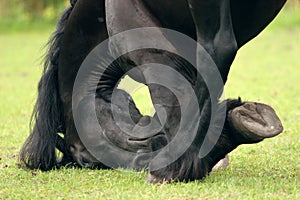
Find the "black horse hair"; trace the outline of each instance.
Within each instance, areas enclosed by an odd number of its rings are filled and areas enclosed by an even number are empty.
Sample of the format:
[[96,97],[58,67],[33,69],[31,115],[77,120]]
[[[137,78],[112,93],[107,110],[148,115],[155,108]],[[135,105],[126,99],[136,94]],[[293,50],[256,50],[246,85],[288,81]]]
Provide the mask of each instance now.
[[65,26],[72,11],[73,5],[64,11],[58,23],[55,31],[50,38],[47,44],[48,48],[45,58],[43,74],[38,85],[38,97],[31,117],[30,128],[30,134],[23,146],[20,153],[20,161],[26,165],[29,169],[40,169],[44,171],[53,169],[58,164],[56,150],[58,139],[58,131],[63,131],[62,107],[58,89],[58,65],[60,46]]

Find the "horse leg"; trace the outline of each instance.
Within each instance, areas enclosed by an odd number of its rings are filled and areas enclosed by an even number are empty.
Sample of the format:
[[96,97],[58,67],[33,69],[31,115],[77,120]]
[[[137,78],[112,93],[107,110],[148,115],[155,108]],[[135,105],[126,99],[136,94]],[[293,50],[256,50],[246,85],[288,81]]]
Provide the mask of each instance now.
[[[119,67],[115,65],[103,70],[108,70],[102,75],[108,79],[102,79],[97,88],[97,95],[95,100],[95,94],[86,93],[81,90],[74,90],[74,83],[81,65],[86,57],[94,48],[108,37],[105,22],[105,15],[104,0],[93,0],[91,1],[77,1],[66,25],[62,37],[60,46],[58,76],[60,97],[62,101],[63,105],[65,132],[64,138],[65,144],[58,140],[57,146],[66,152],[62,145],[66,145],[73,159],[80,165],[90,167],[97,166],[104,167],[99,161],[83,143],[81,137],[87,137],[88,142],[93,143],[99,141],[96,133],[103,134],[102,130],[93,129],[99,124],[98,120],[102,122],[101,126],[108,134],[104,135],[111,141],[103,140],[98,142],[103,146],[94,146],[97,152],[103,150],[105,153],[105,147],[110,143],[114,143],[116,147],[123,149],[129,152],[140,151],[130,157],[124,167],[142,168],[146,165],[137,163],[143,159],[147,160],[148,158],[141,154],[142,151],[147,151],[152,140],[159,140],[158,143],[164,143],[164,136],[161,135],[151,139],[143,138],[134,138],[124,133],[113,120],[111,109],[110,111],[111,106],[119,108],[122,110],[128,110],[128,105],[131,105],[129,110],[131,114],[139,112],[132,103],[121,105],[111,105],[111,95],[114,87],[123,74]],[[79,109],[86,114],[86,118],[91,118],[91,113],[96,112],[98,119],[93,121],[87,121],[80,117],[79,126],[83,129],[79,132],[74,120],[74,116],[73,108]],[[93,78],[98,82],[100,75],[91,71],[88,78]],[[128,99],[125,94],[117,90],[117,96],[123,99]],[[147,117],[140,117],[141,121],[136,122],[142,126]],[[151,145],[151,149],[160,147]],[[116,160],[124,153],[116,156]],[[90,83],[88,82],[82,82],[82,85]],[[122,122],[125,127],[127,122]],[[72,6],[76,1],[72,1]],[[118,114],[127,114],[122,112]],[[122,159],[128,158],[124,156]],[[74,102],[74,107],[71,106]],[[106,154],[110,155],[108,151]]]
[[71,147],[76,146],[79,148],[81,144],[80,139],[77,134],[76,128],[74,124],[72,109],[72,98],[74,81],[82,63],[90,51],[98,44],[107,38],[105,23],[99,19],[104,18],[104,0],[79,1],[75,0],[70,0],[72,7],[72,12],[70,12],[65,22],[65,24],[59,23],[59,28],[57,31],[58,45],[59,45],[55,52],[58,66],[58,78],[57,82],[60,100],[62,105],[61,112],[63,112],[63,122],[62,126],[58,127],[58,132],[64,132],[64,140],[58,139],[56,143],[57,148],[63,150],[64,155],[59,165],[64,165],[75,162],[74,157],[71,152]]
[[[141,70],[144,76],[145,81],[149,87],[151,97],[158,114],[159,118],[167,118],[164,127],[167,133],[167,137],[169,142],[175,137],[178,130],[181,119],[182,106],[190,105],[190,98],[192,91],[182,85],[182,81],[177,78],[175,73],[162,73],[154,66],[144,66]],[[130,28],[149,27],[159,27],[160,25],[156,19],[147,10],[140,1],[123,1],[124,5],[114,0],[110,0],[106,2],[108,33],[112,36]],[[172,54],[161,51],[142,50],[135,52],[131,52],[130,47],[137,39],[133,37],[128,36],[121,40],[111,40],[110,44],[113,51],[118,51],[122,53],[131,53],[126,54],[126,59],[133,63],[132,66],[137,66],[149,63],[158,63],[166,65],[172,69],[181,73],[193,85],[195,74],[193,68],[189,63],[179,59]],[[164,155],[160,157],[161,161],[154,162],[156,166],[150,165],[150,173],[159,180],[167,180],[176,179],[181,180],[190,178],[188,172],[192,167],[194,160],[197,160],[199,149],[198,145],[193,144],[184,155],[179,154],[174,157],[173,152],[168,152]],[[158,31],[150,36],[146,32],[141,34],[141,38],[147,40],[151,40],[153,44],[158,44],[162,45],[173,52],[175,48],[170,43],[163,33]],[[204,118],[210,104],[207,97],[208,93],[204,83],[198,83],[199,87],[196,89],[202,92],[200,96],[199,106],[202,110]],[[202,170],[197,168],[195,169],[201,171],[200,176],[193,172],[191,174],[192,178],[199,178],[203,177],[205,173],[205,169]],[[160,85],[157,76],[167,80],[169,88]],[[172,159],[168,166],[160,167],[159,164]],[[181,102],[178,101],[174,93],[180,94],[181,98]],[[201,128],[206,129],[205,121]],[[159,106],[165,111],[160,112]],[[197,118],[197,116],[190,117],[190,119]],[[183,73],[188,71],[193,73]],[[166,114],[165,117],[160,113]],[[199,137],[203,137],[202,133]],[[188,135],[190,134],[186,129]],[[159,170],[152,170],[159,168]],[[157,70],[155,73],[155,67]]]
[[[147,122],[150,117],[142,116],[136,107],[130,95],[126,91],[114,88],[124,73],[119,66],[119,61],[116,61],[107,68],[97,62],[97,66],[100,66],[99,70],[92,70],[87,72],[87,79],[80,81],[80,85],[84,82],[91,87],[87,89],[91,93],[86,93],[83,98],[79,97],[78,105],[76,98],[73,98],[77,106],[73,106],[74,125],[77,127],[71,131],[76,132],[79,139],[74,140],[79,142],[72,142],[70,138],[71,144],[71,151],[74,158],[79,165],[85,167],[105,166],[113,168],[121,167],[125,168],[142,169],[147,167],[149,162],[153,156],[152,152],[154,148],[160,148],[152,144],[157,143],[165,144],[165,136],[161,133],[149,138],[138,134],[137,126],[143,127]],[[97,87],[94,92],[91,88],[93,88],[92,84],[96,79]],[[76,92],[79,91],[75,82],[75,94],[81,94],[86,92]],[[132,134],[137,132],[137,136]],[[99,73],[100,71],[104,74]]]
[[[253,103],[244,103],[232,101],[226,102],[227,108],[227,115],[224,127],[221,135],[213,149],[211,151],[205,158],[196,160],[194,164],[202,167],[210,171],[213,166],[228,153],[241,144],[254,143],[262,141],[265,138],[272,137],[282,132],[282,126],[280,121],[273,109],[269,106],[263,104]],[[218,1],[214,0],[208,1],[204,1],[188,0],[196,28],[197,34],[197,40],[211,56],[218,68],[218,69],[225,84],[229,70],[238,48],[238,47],[231,19],[230,2],[229,0]],[[204,173],[192,173],[191,179],[193,179],[200,175],[200,178],[206,174]],[[202,57],[201,52],[198,48],[197,58],[200,63]],[[218,99],[211,99],[213,104]],[[216,112],[216,120],[220,117]],[[222,102],[218,107],[223,107]],[[202,96],[207,94],[203,92]],[[210,25],[214,23],[214,27]]]
[[[111,38],[110,45],[112,52],[121,52],[126,63],[130,63],[131,67],[143,65],[139,70],[144,77],[144,82],[149,86],[151,97],[157,112],[158,118],[162,121],[166,120],[164,126],[169,144],[175,137],[181,120],[188,120],[180,117],[188,113],[192,114],[188,118],[192,125],[199,116],[193,110],[197,110],[197,106],[201,112],[199,128],[195,136],[189,129],[184,130],[186,137],[182,139],[188,140],[192,137],[190,146],[182,152],[166,151],[155,160],[150,163],[150,181],[191,180],[203,178],[210,172],[213,166],[228,153],[242,143],[257,142],[264,138],[263,136],[260,140],[251,139],[245,140],[245,132],[238,127],[236,132],[235,127],[241,125],[241,120],[236,120],[235,125],[231,126],[236,117],[226,119],[222,133],[215,146],[205,158],[199,158],[199,151],[208,129],[209,121],[211,114],[214,118],[223,117],[216,111],[211,112],[210,107],[217,104],[218,98],[223,86],[226,81],[230,66],[234,58],[238,48],[235,38],[231,21],[229,1],[189,1],[197,32],[197,40],[211,57],[217,66],[217,72],[204,62],[208,55],[199,50],[197,57],[199,62],[203,61],[201,65],[202,69],[218,73],[221,75],[221,85],[214,85],[214,81],[217,74],[211,74],[204,79],[200,77],[195,81],[195,71],[189,63],[182,60],[170,53],[159,50],[141,50],[133,52],[131,47],[136,41],[136,35],[129,35],[115,39]],[[151,27],[161,27],[156,18],[152,16],[140,1],[123,1],[124,5],[115,0],[108,0],[106,3],[106,16],[109,35],[112,36],[132,28]],[[154,45],[163,46],[172,52],[176,52],[176,50],[162,32],[158,30],[150,35],[147,31],[138,33],[141,39],[151,41]],[[191,105],[191,97],[192,91],[182,85],[184,81],[176,76],[176,71],[181,73],[182,76],[187,79],[197,95],[197,105]],[[174,70],[164,71],[160,71],[161,65],[147,65],[147,63],[157,63],[165,65]],[[242,103],[229,103],[235,106],[227,109],[226,116],[237,107],[243,107]],[[205,83],[212,83],[215,87],[213,91],[209,91]],[[167,79],[168,87],[159,84],[160,79]],[[219,109],[228,104],[226,103],[217,105]],[[178,147],[185,145],[186,141],[182,141]],[[271,120],[273,125],[279,122],[276,120]],[[252,131],[250,135],[254,136],[258,134]],[[227,135],[231,132],[236,133],[232,136]],[[260,112],[256,112],[257,116],[262,116]],[[247,119],[251,116],[249,111]],[[253,120],[254,125],[258,120]],[[180,102],[176,97],[180,96]]]
[[[228,100],[222,104],[226,103],[229,111],[228,111],[226,123],[218,145],[218,153],[213,153],[210,155],[215,156],[224,150],[220,144],[230,143],[234,143],[233,148],[238,145],[242,144],[246,144],[257,143],[261,141],[266,138],[274,137],[283,131],[283,128],[280,120],[273,109],[273,108],[267,105],[254,102],[243,102],[239,99],[240,100]],[[220,160],[213,168],[212,171],[216,171],[218,169],[224,169],[229,163],[229,158],[227,154],[224,159]],[[225,156],[223,154],[221,157]]]
[[[165,178],[169,180],[173,179],[178,180],[191,180],[203,178],[210,172],[216,163],[239,145],[241,144],[261,142],[264,138],[272,137],[282,132],[282,127],[280,121],[272,108],[266,105],[254,103],[244,103],[228,101],[227,106],[227,117],[221,134],[213,148],[205,157],[199,157],[198,153],[206,132],[209,117],[203,118],[200,122],[200,128],[193,144],[181,158],[181,162],[173,163],[173,174],[167,174],[166,170],[159,170],[152,172],[149,180],[154,182],[161,181]],[[214,61],[221,75],[223,82],[226,82],[230,66],[234,58],[238,48],[231,21],[230,8],[230,3],[228,0],[220,1],[205,1],[189,0],[189,3],[196,28],[197,34],[197,41],[210,55]],[[202,112],[209,108],[212,104],[215,105],[222,87],[214,87],[215,91],[208,91],[204,84],[214,82],[215,76],[213,75],[206,77],[206,83],[201,79],[196,84],[195,88],[199,91],[198,95],[199,105]],[[204,60],[202,50],[198,49],[197,57],[199,65],[203,65],[201,62]],[[215,122],[224,114],[214,113]],[[207,69],[205,65],[201,67],[207,70],[214,70],[212,69]],[[218,105],[219,109],[223,107],[222,103]],[[217,137],[213,132],[210,137]],[[206,111],[208,117],[211,111]]]
[[[238,146],[242,144],[252,144],[260,142],[266,138],[270,138],[275,136],[279,134],[283,131],[283,128],[280,120],[273,109],[273,108],[267,105],[254,102],[243,102],[239,99],[237,100],[226,100],[219,104],[219,107],[226,106],[228,110],[224,127],[223,128],[222,133],[217,143],[208,155],[203,159],[207,165],[208,171],[226,167],[228,164],[228,158],[227,154],[233,150]],[[221,166],[215,165],[220,159],[224,159],[217,164],[221,164]]]
[[[212,163],[215,164],[227,154],[236,147],[233,142],[225,143],[215,138],[216,142],[216,146],[223,150],[222,153],[227,152],[220,157],[213,156],[209,153],[209,157],[205,156],[199,156],[200,150],[204,144],[207,133],[209,129],[210,117],[214,118],[218,117],[218,111],[210,109],[213,107],[223,107],[217,103],[219,96],[223,89],[223,85],[226,81],[230,66],[237,52],[237,47],[231,21],[229,0],[221,1],[214,0],[206,1],[188,0],[193,19],[196,27],[197,41],[201,48],[197,46],[197,68],[202,69],[201,74],[198,78],[194,86],[198,99],[198,104],[201,114],[199,129],[192,144],[180,158],[170,166],[172,173],[165,177],[167,169],[152,171],[148,181],[154,182],[161,181],[165,178],[167,180],[191,180],[200,179],[206,176],[213,167]],[[215,63],[216,69],[206,62],[207,58],[207,52]],[[208,137],[218,137],[214,132]],[[220,137],[222,138],[225,131],[221,129],[222,133]],[[212,141],[211,146],[215,146]],[[217,78],[220,73],[220,79]],[[218,123],[213,126],[217,127]],[[224,116],[225,113],[219,115]]]
[[[178,130],[182,115],[181,110],[182,106],[189,105],[190,96],[193,91],[188,90],[188,88],[177,84],[182,84],[182,81],[177,78],[175,73],[161,73],[158,69],[155,73],[155,66],[145,66],[141,70],[144,76],[145,81],[149,87],[152,100],[156,108],[159,118],[167,118],[164,127],[167,133],[167,137],[169,142],[175,137]],[[152,27],[161,26],[156,20],[143,6],[139,1],[127,2],[121,5],[116,1],[111,0],[107,2],[107,17],[108,29],[111,36],[117,34],[130,28],[135,28],[147,26]],[[150,166],[150,172],[153,176],[158,177],[158,181],[175,179],[182,180],[190,177],[186,172],[191,167],[193,160],[197,160],[199,148],[196,144],[190,147],[189,153],[176,155],[174,160],[174,155],[169,155],[175,152],[167,152],[168,155],[160,156],[161,162],[157,160],[156,165],[172,159],[169,166],[164,167],[154,166]],[[189,63],[179,59],[172,54],[157,50],[155,51],[145,50],[132,53],[128,53],[126,58],[134,66],[143,65],[149,63],[160,63],[178,71],[193,85],[195,74],[193,68]],[[111,41],[111,49],[125,53],[130,52],[130,45],[136,41],[136,38],[128,36],[123,40]],[[141,34],[141,38],[148,40],[152,40],[153,44],[159,43],[168,49],[174,50],[175,49],[165,37],[162,33],[157,32],[149,37],[146,32]],[[168,80],[168,88],[159,84],[158,76]],[[205,83],[197,89],[203,92],[201,97],[206,97]],[[204,98],[205,102],[199,102],[209,108],[209,101]],[[174,93],[180,94],[182,102],[178,101]],[[162,108],[167,116],[162,116],[160,110]],[[196,173],[191,176],[198,179]],[[205,171],[205,169],[199,169],[199,171]],[[159,170],[153,170],[153,169],[162,168]],[[193,73],[183,73],[188,71]],[[187,132],[186,134],[192,134]],[[203,177],[201,174],[199,177]],[[200,126],[204,129],[205,127]]]
[[[144,118],[139,112],[129,94],[122,90],[116,89],[114,92],[119,102],[108,102],[102,98],[91,96],[87,96],[80,102],[75,114],[80,116],[74,118],[78,120],[76,124],[76,130],[72,131],[78,131],[78,135],[80,143],[73,143],[71,146],[71,151],[75,160],[80,166],[92,168],[96,167],[125,168],[130,168],[139,170],[147,168],[149,163],[152,158],[153,144],[161,143],[161,146],[165,145],[165,135],[159,135],[149,138],[135,137],[130,134],[136,125],[143,126]],[[96,112],[97,117],[96,120],[91,113]],[[125,102],[129,103],[129,113],[126,112],[128,104]],[[119,121],[115,119],[116,116],[123,121]],[[131,119],[133,123],[129,122]]]

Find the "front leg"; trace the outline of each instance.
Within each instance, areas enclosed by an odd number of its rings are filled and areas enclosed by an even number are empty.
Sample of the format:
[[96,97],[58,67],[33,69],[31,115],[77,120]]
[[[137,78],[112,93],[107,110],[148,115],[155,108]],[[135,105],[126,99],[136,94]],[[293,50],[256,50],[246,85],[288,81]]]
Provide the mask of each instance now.
[[[201,145],[204,140],[210,119],[210,114],[214,115],[215,110],[211,111],[211,105],[216,105],[220,93],[226,80],[229,69],[237,50],[237,47],[232,28],[231,21],[229,1],[219,1],[215,0],[204,3],[194,0],[189,1],[196,26],[198,43],[203,46],[206,52],[202,49],[198,49],[197,60],[201,69],[208,72],[204,78],[200,77],[196,80],[197,75],[191,64],[180,59],[165,51],[149,49],[145,49],[132,52],[132,46],[138,41],[144,42],[149,41],[155,46],[163,46],[163,49],[172,52],[176,52],[176,49],[165,36],[163,32],[159,30],[149,34],[145,31],[125,36],[119,33],[135,28],[152,27],[161,27],[158,21],[144,6],[141,0],[124,0],[122,5],[116,0],[106,0],[106,19],[109,35],[111,36],[120,35],[114,39],[110,38],[110,49],[112,54],[118,53],[122,55],[124,59],[123,66],[127,66],[125,70],[129,70],[136,66],[144,65],[143,68],[138,68],[145,82],[149,87],[153,103],[157,110],[157,114],[160,121],[166,120],[164,126],[170,145],[175,137],[181,122],[185,121],[189,126],[182,130],[184,136],[177,146],[171,150],[167,150],[150,163],[150,172],[153,177],[157,177],[160,180],[170,180],[175,179],[179,180],[196,179],[204,177],[207,173],[207,169],[202,164],[198,164],[198,156]],[[159,63],[168,66],[172,70],[166,73],[162,73],[152,65],[145,65],[149,63]],[[185,86],[192,86],[192,90],[188,89],[190,87],[184,87],[182,79],[176,77],[176,71],[178,72],[189,81]],[[213,60],[217,67],[216,69],[211,69],[211,64],[207,62],[207,52]],[[168,80],[168,87],[162,84],[156,84],[159,76],[163,81]],[[211,83],[214,87],[214,91],[209,91],[207,83]],[[219,70],[221,75],[217,85],[215,77],[219,74]],[[192,100],[193,92],[196,96],[196,103]],[[182,101],[180,103],[176,97],[179,96]],[[175,148],[180,148],[185,147],[179,151]]]
[[[223,107],[217,104],[219,96],[227,79],[230,67],[238,49],[231,21],[230,0],[210,0],[206,1],[192,0],[188,0],[191,13],[193,17],[196,28],[198,45],[197,50],[197,68],[200,73],[194,86],[195,91],[198,99],[198,105],[201,112],[201,116],[199,125],[199,129],[192,144],[180,158],[169,166],[169,170],[171,170],[173,174],[166,174],[167,170],[158,170],[151,172],[151,176],[150,181],[162,181],[164,177],[167,180],[191,180],[200,179],[206,176],[212,168],[211,164],[216,164],[222,157],[212,159],[202,154],[202,145],[205,148],[208,131],[211,132],[208,137],[217,140],[220,129],[214,132],[214,129],[218,129],[218,124],[213,125],[213,132],[209,127],[210,121],[214,122],[216,117],[224,117],[225,113],[219,113],[218,109]],[[215,65],[211,65],[208,61],[207,53],[213,61]],[[233,150],[236,146],[230,143],[228,150]],[[220,145],[219,148],[227,148],[218,141],[216,145]],[[209,146],[214,146],[214,142],[210,142]],[[221,109],[222,112],[227,109]],[[221,138],[224,135],[222,131]]]
[[221,136],[219,138],[217,143],[208,155],[204,158],[199,160],[199,162],[205,161],[208,172],[215,169],[217,162],[225,157],[225,161],[228,160],[227,154],[233,150],[239,145],[244,144],[252,144],[260,142],[265,139],[273,137],[278,135],[283,131],[283,127],[280,120],[272,107],[268,105],[254,102],[243,102],[239,99],[237,100],[226,100],[219,104],[219,108],[226,106],[228,111],[227,112],[226,120],[222,132]]
[[[123,61],[122,65],[127,71],[136,66],[140,66],[135,74],[142,74],[143,78],[138,79],[143,80],[149,87],[152,100],[160,123],[164,124],[164,128],[167,138],[169,144],[176,135],[180,123],[183,121],[190,126],[181,131],[186,135],[178,142],[183,145],[175,145],[174,151],[164,148],[163,153],[151,162],[149,168],[151,173],[156,172],[160,178],[169,180],[177,178],[174,170],[176,170],[172,164],[178,160],[178,166],[190,155],[182,155],[193,141],[194,137],[193,134],[197,134],[198,120],[200,111],[196,98],[192,98],[193,94],[193,85],[196,70],[187,62],[175,55],[177,50],[166,37],[162,30],[158,28],[153,31],[140,30],[130,34],[122,34],[122,32],[133,28],[154,27],[160,27],[159,23],[144,6],[141,0],[124,0],[122,5],[116,0],[106,0],[107,22],[108,31],[110,36],[110,49],[112,54],[120,52],[123,56]],[[132,48],[137,42],[141,44],[151,44],[152,48],[146,45],[146,47],[133,52]],[[187,115],[191,117],[181,117]],[[180,146],[184,148],[179,150]],[[182,100],[179,102],[178,97]],[[194,116],[191,116],[190,111]],[[189,129],[196,129],[192,131]]]
[[[212,58],[217,66],[225,84],[230,67],[233,61],[238,49],[231,18],[230,0],[209,0],[205,1],[193,0],[188,0],[189,5],[192,16],[196,27],[197,37],[197,41],[208,53]],[[197,60],[199,66],[204,59],[200,49],[198,47]]]
[[[273,137],[281,133],[283,129],[280,121],[275,112],[270,106],[263,104],[249,102],[247,103],[242,103],[238,101],[229,101],[227,107],[227,112],[226,121],[220,137],[217,143],[207,156],[204,158],[194,162],[201,166],[209,172],[214,165],[228,153],[241,144],[256,143],[261,141],[265,138]],[[196,28],[197,32],[197,41],[210,55],[215,62],[225,84],[230,67],[233,60],[239,47],[236,39],[231,17],[231,9],[230,0],[214,0],[206,1],[188,0]],[[197,59],[198,65],[202,65],[202,55],[200,50],[198,48]],[[217,111],[215,115],[216,121],[220,115]],[[213,104],[217,99],[212,99]],[[218,106],[222,107],[223,103]],[[191,179],[196,178],[192,176]],[[202,100],[204,97],[200,97]]]
[[[227,107],[225,123],[222,128],[222,132],[219,137],[217,132],[212,132],[209,137],[211,143],[217,137],[217,142],[206,156],[202,158],[195,154],[196,150],[192,152],[193,145],[186,153],[186,157],[182,156],[179,160],[184,159],[179,166],[178,162],[171,165],[173,168],[173,177],[177,178],[174,180],[193,180],[202,178],[218,168],[216,164],[223,158],[223,165],[219,167],[224,168],[228,165],[228,158],[227,154],[234,150],[237,147],[242,144],[251,144],[261,142],[262,140],[276,136],[282,132],[283,128],[280,120],[273,109],[273,108],[265,104],[253,102],[243,102],[239,99],[235,100],[226,100],[218,104],[218,108],[215,120],[216,122],[223,119],[222,110]],[[149,182],[156,182],[169,181],[175,179],[165,179],[158,175],[164,171],[160,170],[151,173],[148,177]],[[167,175],[166,170],[164,175]]]

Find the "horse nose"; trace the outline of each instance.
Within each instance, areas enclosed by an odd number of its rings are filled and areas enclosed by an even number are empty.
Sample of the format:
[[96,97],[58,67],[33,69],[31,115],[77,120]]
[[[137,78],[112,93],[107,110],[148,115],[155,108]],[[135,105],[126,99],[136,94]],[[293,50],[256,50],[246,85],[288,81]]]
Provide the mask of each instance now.
[[74,159],[78,165],[79,164],[82,167],[90,168],[94,166],[97,162],[94,158],[86,149],[85,147],[80,144],[74,144],[70,145],[70,150]]

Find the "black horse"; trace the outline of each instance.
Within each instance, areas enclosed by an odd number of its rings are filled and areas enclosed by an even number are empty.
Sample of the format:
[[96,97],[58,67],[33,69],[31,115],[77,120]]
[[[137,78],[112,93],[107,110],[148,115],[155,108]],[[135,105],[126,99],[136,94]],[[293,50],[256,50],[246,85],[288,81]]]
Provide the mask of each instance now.
[[[243,102],[239,99],[218,102],[222,87],[217,86],[212,95],[207,84],[207,80],[193,67],[191,63],[172,52],[159,49],[143,49],[131,51],[131,44],[142,38],[175,50],[179,49],[160,28],[153,35],[140,31],[141,38],[132,36],[108,42],[111,56],[116,52],[126,52],[103,70],[100,66],[102,75],[99,81],[99,72],[90,72],[97,82],[95,93],[87,93],[74,90],[75,79],[85,58],[98,44],[123,32],[137,28],[152,27],[159,27],[177,31],[197,41],[209,55],[215,64],[223,84],[226,82],[230,67],[239,48],[259,34],[275,17],[287,0],[205,0],[144,0],[80,0],[71,2],[71,6],[63,14],[49,43],[49,48],[44,67],[44,72],[38,87],[38,98],[33,114],[33,130],[21,150],[20,159],[30,169],[48,170],[70,163],[75,163],[80,166],[93,168],[120,167],[129,167],[137,169],[148,168],[150,172],[149,181],[192,180],[204,178],[219,161],[240,144],[256,143],[279,134],[283,129],[280,121],[272,108],[266,105],[252,102]],[[188,129],[184,139],[191,139],[190,144],[177,158],[172,158],[172,151],[167,151],[160,155],[160,150],[172,142],[176,137],[184,112],[175,93],[180,94],[184,100],[189,99],[189,91],[178,87],[168,88],[154,82],[157,74],[148,72],[152,70],[148,63],[158,63],[166,65],[178,72],[188,81],[196,95],[199,121],[195,135],[191,137]],[[147,85],[154,105],[158,104],[164,109],[166,119],[161,129],[150,137],[134,137],[121,129],[114,119],[113,108],[117,108],[119,116],[126,115],[125,110],[129,110],[132,121],[142,127],[148,125],[151,120],[162,121],[159,111],[152,117],[142,116],[128,93],[119,89],[114,89],[124,74],[137,66],[144,66],[128,74],[134,79]],[[218,130],[217,123],[222,117],[224,108],[226,112],[219,137],[212,131],[208,140],[217,142],[206,156],[199,156],[200,150],[210,129],[210,121],[214,121],[212,130]],[[92,151],[83,144],[83,139],[93,143],[93,148],[102,152],[103,158],[108,157],[114,160],[112,166],[98,158]],[[96,138],[97,126],[89,114],[96,111],[98,121],[102,128],[102,133],[108,140],[103,141]],[[107,147],[111,143],[127,152],[134,152],[133,156],[126,155]],[[193,46],[196,60],[200,60],[204,54],[198,46]],[[213,83],[217,75],[213,72],[206,78]],[[62,159],[58,162],[56,148],[63,153]],[[173,161],[159,168],[160,163],[165,163],[166,159]],[[77,125],[74,119],[79,114],[81,120]],[[204,70],[210,71],[210,65],[203,65]],[[113,91],[117,100],[112,102]],[[58,136],[59,131],[64,137]],[[152,155],[147,152],[157,152]],[[187,110],[194,109],[186,106]],[[128,125],[124,119],[123,124]],[[166,77],[172,81],[172,77]],[[119,165],[118,159],[122,160]]]

